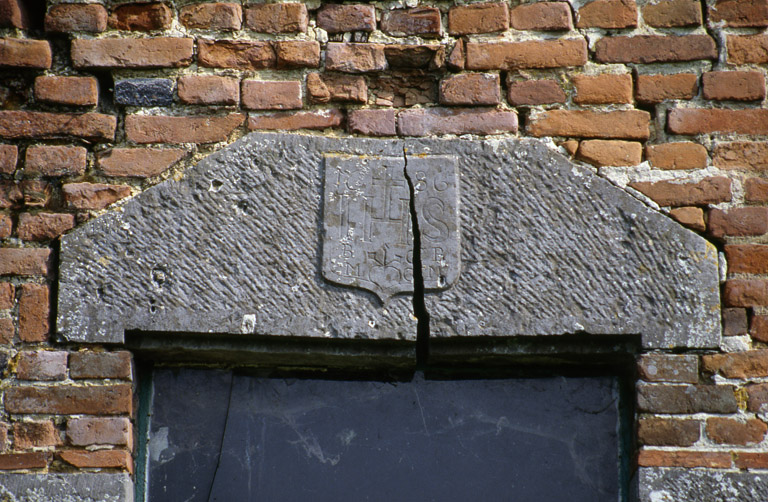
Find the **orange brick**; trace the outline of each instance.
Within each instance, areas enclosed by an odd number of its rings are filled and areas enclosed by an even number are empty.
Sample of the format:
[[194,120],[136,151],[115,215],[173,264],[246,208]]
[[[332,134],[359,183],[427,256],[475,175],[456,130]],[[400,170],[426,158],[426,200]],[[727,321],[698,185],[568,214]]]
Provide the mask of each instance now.
[[576,92],[574,98],[574,102],[580,104],[597,104],[632,103],[632,76],[628,74],[612,75],[614,74],[605,74],[596,76],[580,75],[574,75],[572,79]]
[[701,25],[703,20],[701,2],[694,0],[663,0],[655,4],[649,3],[643,7],[642,13],[645,23],[651,26],[664,28],[673,27],[681,27]]
[[302,108],[303,104],[301,93],[301,82],[297,81],[269,81],[245,80],[242,84],[242,105],[245,109],[254,110],[277,110],[298,109]]
[[448,13],[448,30],[451,35],[461,35],[481,33],[489,33],[507,30],[510,22],[509,15],[509,9],[506,3],[481,3],[451,7]]
[[510,13],[510,25],[517,30],[526,30],[549,31],[568,30],[572,29],[571,10],[567,2],[541,2],[517,5]]
[[713,150],[713,162],[715,166],[726,169],[741,169],[759,171],[763,171],[768,170],[768,145],[764,142],[756,142],[741,141],[737,142],[718,143]]
[[639,142],[634,142],[611,140],[588,140],[580,143],[577,155],[579,159],[599,167],[608,166],[630,166],[639,164],[642,160],[642,146]]
[[36,101],[48,102],[58,104],[82,106],[89,106],[96,105],[98,101],[98,84],[96,79],[92,77],[70,77],[40,76],[35,79],[34,92]]
[[666,100],[687,99],[692,99],[698,94],[698,78],[696,74],[679,73],[681,74],[663,75],[637,75],[637,82],[636,99],[642,103],[659,103]]
[[45,17],[45,29],[50,32],[65,33],[78,32],[78,31],[95,33],[104,31],[107,27],[107,12],[104,6],[96,4],[86,4],[64,3],[51,6]]
[[113,185],[94,183],[69,183],[62,186],[62,191],[66,204],[69,209],[85,210],[100,210],[105,208],[115,202],[130,195],[131,191],[130,186],[120,185]]
[[642,449],[638,455],[638,465],[642,467],[684,467],[688,468],[703,467],[714,469],[717,468],[731,468],[731,457],[728,452],[698,451],[672,451],[652,450]]
[[58,452],[59,458],[63,461],[78,468],[112,468],[121,469],[133,473],[133,460],[129,451],[123,450],[99,450],[95,451],[77,450],[63,450]]
[[594,0],[587,3],[580,8],[577,13],[577,28],[588,28],[592,27],[603,28],[622,28],[633,27],[637,25],[637,7],[634,0]]
[[326,109],[326,110],[295,112],[283,112],[261,115],[252,115],[249,117],[248,128],[251,130],[289,130],[312,129],[324,129],[342,126],[344,115],[342,111],[335,109]]
[[650,115],[647,111],[635,110],[615,111],[607,112],[572,110],[551,110],[537,115],[529,119],[527,129],[529,134],[536,136],[557,136],[614,139],[631,139],[646,140],[650,135]]
[[19,238],[26,241],[44,241],[54,239],[74,227],[75,223],[74,215],[70,214],[48,213],[39,213],[35,214],[23,213],[19,217],[19,222],[17,232]]
[[551,68],[577,66],[583,66],[587,61],[587,48],[586,41],[582,38],[569,39],[538,41],[512,42],[466,42],[466,68],[473,70],[492,70],[496,69],[507,70],[531,68]]
[[669,111],[668,120],[668,130],[674,134],[691,135],[704,134],[718,132],[743,134],[768,135],[768,109],[742,109],[738,110],[726,109],[674,109]]
[[768,181],[757,178],[748,178],[745,183],[745,201],[753,203],[768,203]]
[[723,293],[724,304],[729,307],[753,307],[768,306],[768,282],[762,280],[752,279],[749,280],[736,279],[726,281]]
[[224,116],[202,116],[196,117],[128,115],[125,120],[126,137],[130,141],[137,143],[211,143],[225,141],[233,131],[243,123],[244,115],[237,113]]
[[25,283],[20,287],[21,293],[19,300],[19,335],[22,341],[27,342],[40,342],[47,341],[50,327],[49,320],[50,314],[49,291],[48,286],[31,283]]
[[689,182],[681,180],[650,182],[635,182],[628,185],[647,196],[661,206],[691,206],[721,203],[731,201],[731,180],[724,177],[709,177],[697,182]]
[[702,169],[706,167],[708,162],[708,156],[706,148],[698,143],[684,142],[669,143],[654,145],[648,145],[645,151],[646,157],[650,164],[657,168],[666,169],[677,169],[681,170],[694,169]]
[[29,452],[27,453],[12,453],[0,454],[0,470],[38,469],[47,467],[50,458],[50,454],[45,452]]
[[103,173],[109,176],[144,178],[159,175],[187,155],[187,150],[183,149],[126,148],[115,148],[100,155],[97,159],[97,166]]
[[713,6],[710,6],[710,21],[714,23],[723,23],[727,26],[732,27],[763,27],[768,26],[768,3],[763,0],[717,0]]
[[664,36],[639,35],[631,37],[620,36],[616,37],[603,37],[595,44],[595,58],[598,62],[607,63],[645,63],[668,62],[703,60],[717,60],[717,48],[713,39],[707,35]]
[[0,111],[0,137],[12,139],[40,139],[64,136],[74,136],[96,141],[109,141],[114,139],[117,122],[114,116],[95,113],[75,114],[65,114],[11,110],[9,111]]
[[198,40],[198,62],[200,66],[218,68],[231,68],[245,70],[254,70],[274,67],[276,62],[276,55],[272,45],[265,41],[251,41],[237,40],[233,41],[223,40],[219,41],[203,40]]
[[387,64],[383,44],[361,43],[328,43],[326,50],[326,60],[325,65],[327,70],[332,70],[351,73],[357,73],[381,71],[387,68]]
[[185,6],[180,9],[179,15],[179,19],[182,24],[188,28],[199,29],[222,30],[240,30],[242,23],[242,9],[240,5],[233,3],[225,3],[218,2],[214,3],[205,3]]
[[444,78],[440,84],[440,100],[441,104],[456,105],[474,106],[483,105],[494,105],[499,104],[501,100],[499,75],[495,74],[467,73]]
[[135,3],[116,7],[109,18],[108,23],[111,28],[119,30],[138,31],[149,31],[164,30],[170,28],[173,17],[171,9],[165,3]]
[[74,67],[79,68],[167,68],[188,66],[192,62],[193,54],[193,38],[178,38],[158,37],[152,38],[89,39],[73,39],[71,45],[71,56]]
[[252,5],[246,8],[245,15],[245,27],[258,32],[275,34],[280,33],[289,33],[306,32],[308,25],[308,14],[306,6],[301,3],[272,3],[270,4],[264,4]]
[[768,35],[747,35],[743,36],[735,35],[728,35],[726,39],[727,49],[727,62],[731,64],[741,65],[742,64],[757,64],[768,63]]
[[507,98],[510,104],[514,106],[537,105],[541,104],[564,103],[566,99],[566,95],[556,80],[539,80],[513,81],[509,80],[507,86],[508,91]]
[[703,98],[713,100],[728,100],[749,101],[760,100],[764,99],[766,94],[765,83],[765,78],[762,73],[758,72],[722,71],[704,73],[702,77]]
[[727,212],[717,209],[711,210],[709,216],[709,229],[712,236],[720,238],[726,236],[751,236],[762,235],[768,231],[768,208],[747,207],[743,208],[731,208]]
[[697,207],[680,207],[671,209],[669,215],[675,220],[686,227],[702,232],[706,230],[706,224],[704,220],[704,213],[702,209]]
[[49,42],[40,40],[0,38],[0,67],[30,68],[37,69],[46,69],[51,67],[52,61],[52,54]]
[[25,276],[40,275],[47,275],[48,271],[51,250],[42,248],[0,248],[0,275],[21,275]]

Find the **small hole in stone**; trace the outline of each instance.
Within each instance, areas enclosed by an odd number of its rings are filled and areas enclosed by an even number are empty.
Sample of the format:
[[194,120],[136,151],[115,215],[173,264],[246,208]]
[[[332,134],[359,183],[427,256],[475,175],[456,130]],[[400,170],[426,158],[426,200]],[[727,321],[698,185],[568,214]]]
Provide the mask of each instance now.
[[444,287],[446,283],[446,277],[442,275],[438,277],[438,287]]
[[216,179],[215,179],[211,181],[209,190],[215,192],[219,191],[222,186],[223,186],[224,182],[220,180]]

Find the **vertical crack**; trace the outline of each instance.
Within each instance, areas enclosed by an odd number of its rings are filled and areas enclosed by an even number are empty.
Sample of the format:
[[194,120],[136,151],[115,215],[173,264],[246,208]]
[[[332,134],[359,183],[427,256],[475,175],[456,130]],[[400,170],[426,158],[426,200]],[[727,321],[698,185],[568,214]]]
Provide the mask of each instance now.
[[407,149],[404,145],[403,149],[404,161],[404,176],[408,184],[410,196],[410,210],[413,238],[413,279],[414,283],[413,308],[417,321],[416,359],[417,369],[423,370],[427,362],[429,354],[429,316],[425,304],[425,293],[421,254],[421,236],[416,208],[416,192],[414,183],[408,172],[408,164]]

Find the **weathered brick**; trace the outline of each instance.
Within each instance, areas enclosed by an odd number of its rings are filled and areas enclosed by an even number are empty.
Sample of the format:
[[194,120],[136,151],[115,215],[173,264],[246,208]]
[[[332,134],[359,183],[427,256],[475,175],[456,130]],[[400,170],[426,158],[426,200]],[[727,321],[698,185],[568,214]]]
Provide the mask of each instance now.
[[768,181],[757,178],[748,178],[744,184],[745,190],[745,201],[753,203],[768,203]]
[[25,164],[24,174],[37,174],[45,176],[54,176],[77,175],[83,174],[86,168],[87,154],[87,150],[83,147],[51,146],[31,146],[26,149]]
[[333,101],[366,103],[368,97],[366,84],[363,77],[357,76],[327,74],[311,73],[307,75],[307,91],[310,97],[311,101],[319,103],[327,103]]
[[71,378],[76,379],[98,379],[105,378],[124,379],[131,380],[131,358],[130,353],[126,351],[106,352],[80,351],[71,354],[69,359],[70,373]]
[[639,376],[642,380],[653,382],[690,383],[694,383],[698,382],[698,358],[694,355],[645,354],[639,358],[637,367]]
[[681,74],[663,75],[637,75],[636,96],[637,101],[643,103],[659,103],[665,100],[691,99],[697,95],[698,91],[698,78],[696,74],[680,73]]
[[424,6],[408,9],[398,9],[387,11],[382,15],[381,26],[381,30],[392,36],[401,37],[413,35],[418,35],[424,37],[439,37],[441,34],[441,16],[440,12],[437,8]]
[[729,35],[726,38],[727,54],[727,62],[731,64],[741,65],[742,64],[757,64],[768,63],[768,35],[760,34],[762,35],[746,35],[742,36],[736,35]]
[[39,213],[35,214],[23,213],[19,217],[19,222],[17,232],[19,238],[26,241],[43,241],[57,238],[62,234],[74,227],[75,223],[74,215],[70,214],[50,213]]
[[120,185],[112,185],[96,183],[69,183],[62,186],[62,192],[68,208],[82,210],[98,210],[103,209],[115,202],[130,195],[131,191],[130,186]]
[[669,214],[674,220],[687,227],[702,232],[706,230],[706,224],[704,220],[704,211],[698,207],[678,207],[670,210]]
[[731,180],[724,177],[709,177],[697,182],[690,182],[683,180],[666,180],[655,182],[632,182],[629,186],[639,191],[653,200],[661,206],[691,206],[721,203],[731,201]]
[[616,140],[587,140],[580,143],[577,155],[579,159],[591,164],[599,167],[606,166],[630,166],[639,164],[642,160],[642,143]]
[[440,103],[450,105],[464,105],[468,106],[489,105],[496,105],[500,103],[501,99],[499,74],[494,74],[467,73],[444,78],[440,83]]
[[4,180],[0,179],[0,208],[4,209],[17,208],[22,206],[24,202],[24,196],[21,189],[21,184],[11,180]]
[[755,419],[749,419],[743,422],[733,419],[722,417],[712,417],[707,419],[706,428],[707,436],[716,443],[723,444],[745,445],[758,443],[762,441],[768,428],[761,420]]
[[725,245],[725,251],[729,273],[742,273],[763,274],[768,273],[768,245],[752,244],[740,244],[738,245]]
[[342,111],[335,109],[328,109],[324,110],[299,112],[282,112],[260,115],[250,115],[248,125],[249,130],[289,130],[312,129],[322,129],[338,127],[343,123],[344,115]]
[[0,3],[0,27],[6,28],[7,27],[12,28],[27,29],[31,27],[31,22],[28,10],[26,9],[24,0],[2,0]]
[[216,2],[212,3],[205,3],[185,6],[180,9],[179,14],[179,20],[185,27],[195,29],[226,30],[240,30],[242,23],[242,9],[239,4],[231,3]]
[[676,414],[707,413],[734,413],[739,410],[733,387],[729,385],[680,385],[644,384],[637,387],[637,397],[638,411],[652,413]]
[[10,237],[12,233],[13,225],[13,221],[10,215],[0,213],[0,239],[4,239]]
[[401,111],[398,116],[398,131],[400,135],[409,136],[419,136],[453,134],[496,134],[508,132],[516,132],[518,127],[517,114],[511,111],[495,110],[470,109],[429,108],[427,109],[410,109]]
[[24,39],[0,38],[0,67],[30,68],[39,69],[43,69],[50,68],[52,63],[52,54],[50,45],[48,41]]
[[510,21],[509,16],[509,9],[506,3],[498,2],[492,3],[479,3],[467,5],[454,6],[449,9],[448,16],[448,32],[452,35],[463,35],[481,33],[489,33],[508,30]]
[[637,463],[639,467],[679,467],[690,468],[703,467],[713,469],[731,467],[731,457],[728,452],[716,451],[684,451],[650,450],[644,449],[639,452]]
[[289,33],[306,32],[308,25],[308,14],[306,6],[302,3],[272,3],[270,4],[264,4],[252,5],[246,8],[245,15],[245,27],[258,32],[275,34],[280,33]]
[[639,419],[638,424],[637,436],[639,444],[643,445],[662,446],[690,446],[699,440],[700,434],[700,426],[701,422],[697,420],[685,420],[662,418],[654,418]]
[[598,62],[607,63],[645,63],[691,61],[705,59],[717,59],[717,48],[713,39],[707,35],[665,36],[641,35],[630,37],[603,37],[595,44],[595,58]]
[[77,468],[112,468],[121,469],[131,473],[133,472],[133,460],[129,451],[123,450],[99,450],[95,451],[77,450],[62,450],[57,453],[58,457],[63,461]]
[[367,79],[370,94],[374,96],[375,104],[383,106],[406,107],[418,104],[433,103],[437,101],[437,77],[414,72],[402,73],[389,72],[383,75]]
[[211,67],[231,68],[245,70],[254,70],[274,67],[276,62],[276,55],[272,45],[268,42],[262,41],[222,41],[198,40],[198,46],[199,50],[198,59],[200,66]]
[[45,17],[45,30],[51,32],[63,33],[78,32],[78,31],[95,33],[104,31],[107,27],[107,11],[102,5],[94,4],[82,4],[66,3],[51,6]]
[[747,310],[743,308],[722,308],[722,316],[723,336],[740,336],[748,334],[749,331],[748,326]]
[[456,42],[450,52],[449,56],[446,61],[447,65],[451,70],[456,71],[460,71],[464,70],[465,66],[465,42],[462,38],[456,41]]
[[0,174],[12,174],[16,169],[18,158],[18,148],[14,145],[8,145],[0,144]]
[[727,212],[717,209],[711,210],[709,214],[709,230],[711,235],[718,238],[726,236],[749,236],[762,235],[768,232],[768,208],[747,207],[745,208],[731,208]]
[[162,78],[132,78],[119,80],[114,83],[114,102],[121,105],[136,106],[168,106],[173,103],[174,81],[170,79]]
[[333,70],[351,73],[368,72],[386,70],[387,64],[383,44],[353,43],[327,43],[325,66],[327,70]]
[[132,447],[132,426],[129,419],[121,417],[83,417],[81,418],[72,418],[67,421],[66,432],[69,443],[76,446],[105,445],[115,445]]
[[[727,378],[744,379],[768,376],[768,349],[763,349],[744,352],[721,354],[710,354],[702,356],[702,369],[707,372],[714,373],[718,373]],[[726,281],[727,284],[735,281]]]
[[31,283],[25,283],[20,286],[21,293],[19,299],[19,335],[21,340],[25,342],[42,342],[48,340],[50,311],[49,298],[49,290],[48,286]]
[[117,122],[114,116],[95,113],[75,114],[63,114],[53,113],[10,110],[0,112],[0,137],[12,139],[42,139],[63,136],[74,136],[96,141],[113,141]]
[[768,145],[764,142],[756,142],[740,141],[736,142],[719,143],[713,149],[713,162],[715,166],[725,169],[743,169],[759,171],[763,171],[768,170]]
[[5,393],[4,403],[8,413],[37,413],[74,415],[79,414],[94,415],[132,414],[132,384],[118,384],[116,385],[96,385],[86,386],[64,385],[42,387],[18,386],[7,389]]
[[59,433],[54,424],[51,420],[41,421],[17,422],[13,424],[14,445],[14,449],[19,450],[23,450],[35,448],[41,448],[60,445],[62,442]]
[[98,83],[96,79],[92,77],[70,77],[48,76],[39,76],[35,79],[34,88],[34,94],[37,101],[68,105],[83,106],[89,106],[96,105],[98,101]]
[[758,412],[765,411],[765,405],[768,405],[768,383],[757,383],[748,385],[745,388],[748,396],[747,405],[747,410],[753,412]]
[[565,2],[542,2],[538,3],[521,4],[512,9],[509,15],[511,27],[517,30],[527,30],[548,31],[569,30],[573,28],[570,6]]
[[[12,319],[4,318],[0,318],[0,344],[7,345],[11,344],[13,341],[15,330],[14,324]],[[0,427],[0,434],[2,430]]]
[[119,30],[138,31],[147,31],[164,30],[169,28],[171,24],[173,16],[171,9],[165,3],[136,3],[132,4],[122,5],[115,8],[109,18],[108,23],[110,28]]
[[537,41],[513,42],[470,42],[466,43],[466,68],[472,70],[489,70],[496,69],[507,70],[533,68],[551,68],[577,66],[583,66],[587,61],[587,48],[586,41],[582,38]]
[[127,116],[125,120],[126,137],[130,141],[137,143],[211,143],[225,141],[232,132],[244,122],[244,115],[237,113],[224,116],[195,116],[191,117],[131,115]]
[[177,90],[179,99],[182,103],[206,105],[237,105],[239,102],[239,82],[236,78],[207,75],[186,75],[179,77],[177,84]]
[[766,94],[765,83],[765,78],[762,73],[758,72],[738,71],[717,71],[715,72],[705,72],[702,77],[703,98],[713,100],[730,100],[747,101],[760,100],[764,99]]
[[508,91],[507,98],[510,104],[514,106],[537,105],[543,104],[564,103],[566,99],[566,95],[556,80],[535,80],[515,81],[509,80],[507,86]]
[[46,275],[48,271],[50,256],[51,252],[50,249],[28,248],[0,248],[0,275],[22,275],[26,276],[37,275]]
[[44,452],[28,452],[26,453],[10,453],[0,454],[0,470],[9,470],[32,469],[43,468],[47,467],[50,457],[50,453]]
[[183,149],[124,148],[114,148],[97,157],[97,166],[100,171],[109,176],[114,176],[144,178],[159,175],[187,155],[187,151]]
[[723,293],[724,305],[731,307],[751,307],[768,306],[768,282],[763,280],[755,279],[743,280],[745,279],[733,279],[725,282]]
[[724,22],[725,26],[736,27],[763,27],[768,26],[768,3],[764,0],[717,0],[714,5],[710,5],[710,21],[713,23],[720,23]]
[[738,110],[724,109],[678,109],[670,110],[668,118],[668,128],[670,132],[677,134],[690,135],[705,134],[717,132],[743,134],[768,135],[768,109],[742,109]]
[[253,110],[276,110],[297,109],[302,108],[303,104],[300,81],[269,81],[245,80],[242,82],[241,99],[243,108]]
[[738,452],[734,452],[734,462],[737,468],[742,469],[768,469],[768,453],[760,452],[754,452],[740,451]]
[[14,305],[15,301],[15,289],[14,285],[8,282],[0,282],[0,310],[12,309]]
[[649,3],[644,6],[642,10],[642,15],[645,23],[651,26],[663,28],[693,26],[701,25],[703,20],[701,2],[694,0],[663,0],[655,4]]
[[572,79],[576,92],[574,98],[574,102],[580,104],[597,104],[632,103],[632,76],[629,74],[604,74],[595,76],[583,75],[574,75]]
[[71,45],[71,55],[74,68],[167,68],[187,66],[192,62],[193,54],[193,38],[183,38],[157,37],[153,38],[85,39],[73,39]]
[[678,142],[674,143],[667,143],[655,145],[648,145],[645,150],[646,158],[650,164],[657,168],[686,170],[691,169],[702,169],[707,166],[708,156],[706,148],[698,143],[686,142]]
[[26,351],[20,352],[18,356],[17,377],[20,380],[30,380],[53,381],[66,379],[67,373],[67,365],[68,353],[65,351]]
[[[29,208],[40,207],[45,207],[50,202],[51,194],[51,187],[50,183],[40,180],[26,179],[21,181],[18,185],[22,193],[23,205]],[[0,198],[0,205],[2,205],[2,198]]]
[[394,109],[362,109],[360,110],[350,110],[348,118],[348,127],[350,132],[360,134],[372,136],[392,136],[396,135],[396,119]]
[[577,20],[576,24],[577,28],[622,28],[633,27],[637,25],[637,7],[634,0],[593,0],[580,7],[577,13]]
[[536,115],[529,119],[527,129],[529,134],[536,136],[560,136],[611,139],[630,139],[647,140],[650,135],[650,115],[647,111],[635,110],[612,111],[608,112],[574,110],[551,110]]
[[373,5],[354,4],[350,5],[336,4],[326,4],[321,7],[317,14],[317,26],[329,33],[336,33],[362,31],[369,32],[376,29],[376,13]]
[[274,50],[276,55],[276,66],[279,68],[315,68],[320,66],[320,46],[318,42],[310,41],[278,41],[273,43]]
[[434,70],[442,68],[445,62],[445,51],[442,46],[430,45],[387,44],[384,49],[385,55],[389,68],[394,69],[417,69]]

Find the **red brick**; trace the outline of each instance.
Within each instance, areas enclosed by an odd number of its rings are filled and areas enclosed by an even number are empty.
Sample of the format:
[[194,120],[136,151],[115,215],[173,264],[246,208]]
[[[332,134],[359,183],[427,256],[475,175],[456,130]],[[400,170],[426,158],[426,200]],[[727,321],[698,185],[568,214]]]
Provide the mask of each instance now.
[[299,112],[282,112],[260,115],[250,115],[248,125],[249,130],[289,130],[312,129],[322,129],[338,127],[343,123],[344,114],[340,110],[334,109],[328,109],[324,110]]
[[401,111],[398,116],[398,131],[400,135],[409,136],[418,136],[456,134],[496,134],[508,132],[516,132],[518,125],[516,113],[511,111],[473,109],[427,108],[429,109],[410,109]]
[[82,210],[98,210],[103,209],[115,202],[130,195],[131,191],[130,186],[120,185],[111,185],[95,183],[71,183],[63,185],[62,190],[63,196],[68,208]]
[[529,119],[527,129],[529,134],[536,136],[558,136],[615,139],[632,139],[645,140],[649,138],[650,132],[650,115],[647,111],[635,110],[612,111],[608,112],[573,110],[551,110],[537,115]]
[[212,143],[226,141],[231,133],[243,123],[245,117],[237,112],[224,116],[200,116],[192,117],[129,115],[125,120],[126,137],[130,141],[137,143]]
[[0,275],[22,275],[26,276],[39,275],[47,275],[51,250],[50,249],[24,248],[0,248]]
[[696,74],[679,73],[681,74],[663,75],[637,75],[637,81],[636,98],[638,102],[645,103],[659,103],[665,100],[688,99],[694,98],[698,92],[698,78]]
[[455,6],[451,7],[448,13],[448,32],[452,35],[463,35],[481,33],[490,33],[508,30],[510,21],[509,16],[509,9],[506,3],[497,2],[499,3],[479,3],[467,5]]
[[595,76],[583,75],[575,75],[571,78],[576,91],[574,98],[574,102],[578,104],[599,104],[632,103],[632,76],[628,74],[604,74]]
[[138,3],[119,6],[113,10],[108,22],[110,28],[119,30],[138,31],[149,31],[164,30],[169,28],[171,24],[173,16],[171,9],[165,4],[161,3]]
[[43,468],[47,467],[50,455],[48,452],[29,452],[27,453],[12,453],[0,454],[0,470],[9,470],[32,469]]
[[10,180],[0,180],[0,208],[4,209],[17,208],[22,206],[24,202],[24,196],[21,189],[21,184]]
[[320,66],[320,46],[318,42],[310,41],[278,41],[273,43],[274,49],[276,56],[276,66],[279,68],[315,68]]
[[20,286],[21,293],[19,300],[19,335],[21,340],[25,342],[42,342],[48,340],[50,311],[49,296],[49,288],[44,285],[30,283],[26,283]]
[[306,6],[301,3],[273,3],[271,4],[264,4],[252,5],[246,8],[245,15],[245,27],[258,32],[275,34],[280,33],[287,33],[306,32],[308,25],[308,14]]
[[0,144],[0,174],[12,174],[16,169],[18,157],[18,148],[14,145],[6,145]]
[[570,6],[565,2],[542,2],[538,3],[523,4],[516,7],[509,13],[511,27],[517,30],[526,30],[549,31],[568,30],[573,29]]
[[[702,356],[702,369],[707,372],[714,373],[718,373],[726,378],[741,379],[745,379],[768,376],[768,349],[762,349],[745,352],[721,354],[711,354]],[[732,283],[737,281],[727,281],[725,286]]]
[[763,274],[768,273],[768,245],[750,244],[743,244],[741,245],[725,245],[725,252],[728,263],[728,273],[744,273]]
[[298,109],[302,108],[303,104],[301,93],[301,81],[270,81],[244,80],[242,83],[241,99],[243,108],[251,110],[275,110]]
[[239,102],[239,82],[236,78],[228,77],[201,75],[185,75],[178,78],[178,95],[181,102],[189,104],[214,105],[237,105]]
[[387,11],[382,15],[381,26],[382,31],[392,36],[401,37],[413,35],[418,35],[424,37],[439,37],[441,34],[441,16],[440,11],[436,8],[423,6],[409,9],[398,9]]
[[30,28],[31,24],[24,0],[0,0],[0,27],[6,27],[24,29]]
[[132,446],[132,426],[129,419],[121,417],[84,417],[80,418],[72,418],[67,421],[67,427],[66,432],[69,443],[76,446],[107,445]]
[[[11,344],[13,341],[15,330],[14,324],[12,319],[0,318],[0,344],[7,345]],[[0,428],[0,432],[2,431]]]
[[97,166],[100,171],[109,176],[145,178],[159,175],[187,155],[187,150],[183,149],[126,148],[114,148],[100,155],[97,159]]
[[748,178],[745,183],[745,201],[753,203],[768,203],[768,181],[757,178]]
[[765,98],[766,91],[765,86],[765,78],[761,72],[716,71],[718,72],[705,72],[702,77],[703,98],[713,100],[731,100],[746,101],[761,100]]
[[354,4],[350,5],[334,4],[326,4],[321,7],[317,14],[317,26],[329,33],[355,32],[358,31],[370,32],[376,29],[376,14],[374,6],[370,5]]
[[133,460],[129,451],[123,450],[99,450],[95,451],[77,450],[62,450],[57,453],[58,457],[63,461],[77,468],[115,468],[124,470],[133,473]]
[[86,386],[64,385],[42,387],[20,386],[13,387],[6,390],[4,401],[7,413],[26,413],[60,414],[73,415],[77,414],[94,415],[132,414],[132,384],[118,384],[116,385],[96,385]]
[[637,368],[640,379],[650,382],[693,383],[698,383],[698,357],[694,355],[649,354],[648,354],[640,356],[638,361]]
[[554,80],[528,80],[516,82],[509,80],[507,85],[508,91],[507,98],[510,104],[514,106],[537,105],[541,104],[564,103],[566,99],[566,96],[560,85]]
[[37,69],[46,69],[51,67],[52,61],[52,54],[50,45],[47,41],[23,39],[0,38],[0,67],[32,68]]
[[768,109],[743,109],[739,110],[723,109],[674,109],[669,111],[668,122],[668,128],[670,132],[677,134],[690,135],[705,134],[717,132],[744,134],[768,135]]
[[717,0],[713,6],[710,6],[710,21],[714,23],[719,23],[724,22],[726,26],[735,27],[763,27],[768,26],[768,3],[764,0]]
[[387,44],[384,49],[386,59],[388,64],[391,69],[417,69],[434,70],[442,68],[445,62],[445,52],[444,47],[433,45],[423,45]]
[[95,113],[75,114],[63,114],[12,110],[14,111],[0,111],[0,137],[12,139],[41,139],[68,136],[80,137],[94,141],[109,141],[114,140],[117,121],[114,116]]
[[360,110],[350,110],[348,120],[348,127],[350,132],[360,134],[372,136],[392,136],[396,135],[396,122],[395,111],[392,109],[364,109]]
[[703,467],[712,469],[721,468],[731,468],[731,457],[728,452],[698,451],[682,451],[650,450],[644,449],[639,452],[637,462],[639,467],[681,467],[690,468]]
[[669,214],[674,220],[683,225],[694,230],[700,231],[702,232],[706,230],[706,224],[704,220],[704,213],[702,209],[697,207],[680,207],[678,208],[674,208],[670,210]]
[[603,37],[595,44],[595,58],[598,62],[607,63],[645,63],[691,61],[705,59],[717,60],[717,48],[713,39],[707,35],[663,36],[642,35],[630,37]]
[[739,451],[740,452],[734,452],[734,461],[738,469],[768,469],[768,453]]
[[65,351],[26,351],[20,352],[18,356],[17,373],[18,380],[32,380],[49,381],[64,380],[67,376],[67,365],[68,353]]
[[107,27],[107,11],[102,5],[94,4],[59,4],[51,6],[45,18],[45,31],[61,33],[82,32],[88,32],[95,33],[104,31]]
[[639,419],[637,436],[639,444],[643,445],[664,446],[690,446],[699,440],[700,434],[700,426],[701,422],[697,420],[685,420],[662,418],[654,418]]
[[465,67],[465,41],[462,39],[458,39],[454,45],[446,62],[449,68],[454,71],[462,71]]
[[71,354],[69,359],[70,373],[71,378],[76,379],[97,379],[110,378],[131,380],[131,358],[130,353],[126,351],[106,352],[80,351]]
[[741,65],[742,64],[757,64],[768,63],[768,35],[747,35],[743,36],[733,35],[728,35],[726,39],[727,51],[727,62],[731,64]]
[[36,101],[58,104],[81,106],[92,106],[97,104],[98,100],[98,83],[96,79],[92,77],[70,77],[38,76],[35,80],[34,89],[34,93]]
[[24,174],[37,174],[45,176],[54,176],[79,175],[85,172],[87,156],[87,150],[83,147],[51,146],[29,146],[26,151],[25,165]]
[[684,142],[677,142],[646,146],[646,158],[652,166],[663,169],[678,170],[701,169],[707,167],[708,157],[706,148],[698,143]]
[[383,44],[353,43],[327,43],[325,66],[327,70],[333,70],[351,73],[379,71],[386,69],[387,65]]
[[748,207],[744,208],[731,208],[727,212],[717,209],[711,210],[709,214],[709,224],[710,234],[715,237],[720,238],[726,236],[751,236],[762,235],[768,232],[768,208],[756,207]]
[[622,28],[633,27],[637,25],[637,7],[634,0],[594,0],[580,7],[577,13],[577,20],[576,24],[577,28]]
[[307,91],[310,97],[311,101],[320,103],[337,102],[356,102],[363,103],[367,102],[368,97],[366,84],[363,77],[357,76],[311,73],[307,75]]
[[[765,405],[768,404],[768,383],[758,383],[756,384],[751,384],[746,386],[745,389],[748,395],[747,410],[753,412],[759,412],[764,411]],[[764,316],[760,316],[765,322]]]
[[75,226],[74,215],[70,214],[42,213],[33,214],[27,213],[22,213],[19,217],[19,222],[17,232],[19,238],[26,241],[43,241],[57,238],[62,234]]
[[199,65],[205,67],[212,67],[231,68],[245,70],[254,70],[275,67],[276,57],[272,44],[265,41],[222,41],[198,40],[199,51],[198,58]]
[[180,38],[158,37],[154,38],[84,39],[73,39],[71,46],[71,55],[74,68],[167,68],[188,66],[192,62],[193,54],[193,38]]
[[35,448],[41,448],[60,445],[62,442],[57,429],[52,421],[48,420],[45,421],[17,422],[13,424],[14,444],[14,449],[19,450],[23,450]]
[[12,233],[13,225],[13,221],[10,215],[0,213],[0,239],[4,239],[10,237]]
[[645,23],[651,26],[664,28],[673,27],[680,27],[701,25],[703,20],[701,2],[694,0],[663,0],[655,4],[648,3],[642,8],[642,13]]
[[587,61],[587,48],[586,41],[582,38],[576,39],[564,39],[540,41],[510,42],[497,42],[493,43],[475,42],[466,42],[466,68],[472,70],[487,70],[496,69],[507,70],[533,68],[551,68],[575,66],[583,66]]
[[240,30],[242,23],[242,10],[240,4],[215,2],[217,3],[205,3],[185,6],[180,9],[179,16],[179,20],[185,27],[193,29],[228,30]]
[[721,203],[731,201],[731,180],[724,177],[709,177],[697,182],[691,182],[684,180],[649,182],[635,182],[628,185],[647,196],[661,206],[691,206]]
[[768,306],[768,282],[761,280],[753,279],[747,280],[736,279],[726,281],[723,293],[724,305],[731,307],[751,307]]
[[582,141],[579,147],[577,156],[579,159],[598,167],[609,166],[631,166],[639,164],[642,160],[642,144],[637,142],[622,141],[616,140],[590,140],[586,141]]
[[723,336],[740,336],[747,335],[749,331],[748,324],[747,309],[741,308],[722,308],[722,316]]
[[715,166],[725,169],[741,169],[759,171],[764,171],[768,170],[768,145],[764,142],[749,142],[742,141],[738,142],[718,143],[713,150],[713,162]]
[[498,105],[501,100],[499,74],[466,73],[445,78],[440,83],[440,103],[450,105],[463,105],[467,106],[490,105]]
[[[749,333],[754,340],[762,342],[768,342],[768,316],[756,315],[752,315],[751,317]],[[766,392],[764,401],[768,403],[768,385],[765,389]]]
[[0,282],[0,310],[12,309],[14,305],[15,301],[15,288],[13,284],[6,282]]

